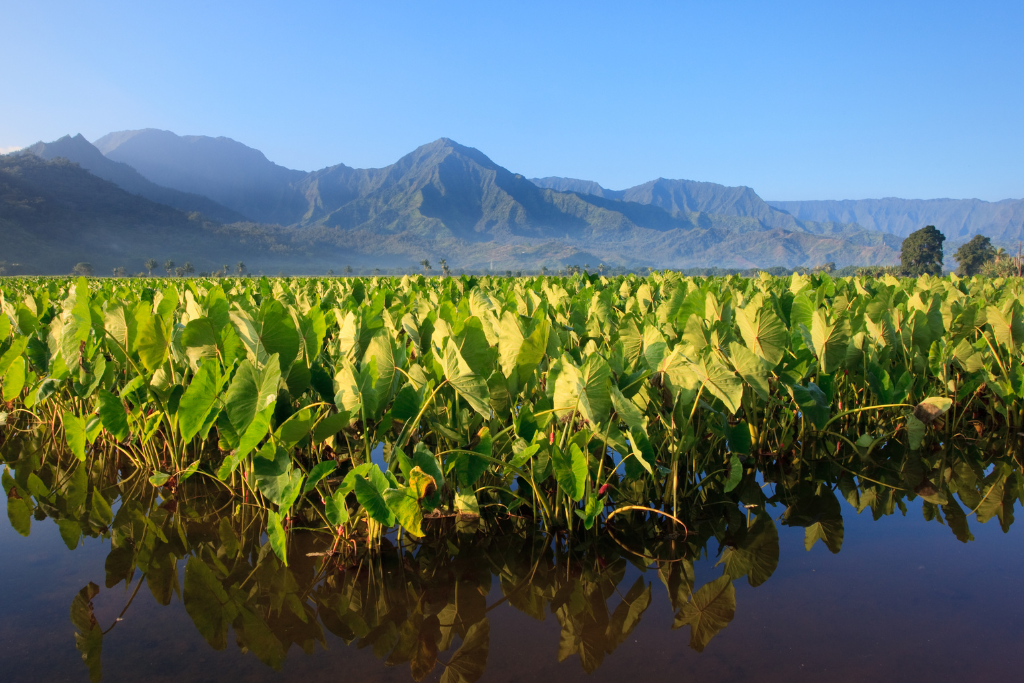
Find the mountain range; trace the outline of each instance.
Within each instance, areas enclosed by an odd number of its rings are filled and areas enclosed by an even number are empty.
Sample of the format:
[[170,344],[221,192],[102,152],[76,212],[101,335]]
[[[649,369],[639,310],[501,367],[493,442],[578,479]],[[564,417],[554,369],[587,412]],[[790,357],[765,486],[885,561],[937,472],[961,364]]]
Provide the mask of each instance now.
[[[385,168],[359,169],[341,164],[306,173],[272,163],[262,153],[226,137],[178,136],[167,131],[150,129],[110,133],[91,144],[80,135],[35,145],[0,159],[0,237],[11,236],[0,259],[20,262],[37,272],[61,272],[78,260],[90,260],[100,268],[122,265],[136,271],[139,258],[191,260],[199,270],[242,259],[263,270],[314,273],[351,265],[364,268],[416,265],[421,259],[446,259],[454,269],[537,270],[571,263],[633,267],[757,267],[896,263],[900,241],[926,215],[951,238],[965,239],[981,230],[1006,242],[1021,234],[1020,208],[977,201],[951,231],[937,219],[957,215],[954,200],[936,213],[923,214],[913,200],[867,200],[860,202],[766,202],[750,188],[660,178],[626,190],[610,191],[591,181],[554,177],[529,179],[499,166],[480,151],[443,138],[418,148]],[[905,207],[876,207],[869,202],[907,202]]]

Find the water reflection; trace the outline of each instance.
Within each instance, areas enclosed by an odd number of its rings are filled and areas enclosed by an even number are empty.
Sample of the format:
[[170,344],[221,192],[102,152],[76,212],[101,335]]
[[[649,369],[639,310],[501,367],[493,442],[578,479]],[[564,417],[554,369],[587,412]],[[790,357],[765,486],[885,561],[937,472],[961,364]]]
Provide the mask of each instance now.
[[963,543],[973,540],[971,525],[995,519],[1005,532],[1012,525],[1014,503],[1023,497],[1018,440],[986,439],[923,452],[909,451],[896,442],[835,457],[830,450],[749,460],[742,482],[732,490],[702,489],[682,499],[678,513],[687,531],[664,516],[638,510],[619,514],[598,534],[546,537],[527,519],[431,519],[424,543],[391,537],[381,552],[372,555],[321,532],[301,530],[313,517],[295,519],[287,568],[266,544],[264,512],[218,485],[198,478],[175,490],[157,489],[115,461],[84,463],[50,456],[43,435],[26,435],[5,444],[3,481],[11,527],[24,536],[50,518],[70,551],[81,547],[83,537],[110,540],[102,572],[68,599],[76,646],[92,681],[103,679],[103,638],[121,622],[98,619],[92,603],[102,591],[119,589],[125,596],[120,616],[128,615],[140,591],[148,591],[159,605],[183,606],[196,630],[214,651],[235,647],[277,670],[300,649],[309,655],[332,634],[353,647],[368,649],[383,665],[407,667],[412,680],[476,681],[485,673],[491,643],[491,617],[509,607],[539,621],[554,618],[559,625],[558,662],[575,657],[584,671],[592,672],[633,633],[656,598],[670,602],[680,642],[701,653],[734,618],[737,606],[736,580],[758,587],[770,579],[780,562],[779,524],[802,529],[807,550],[819,543],[838,554],[844,541],[843,501],[876,519],[906,511],[908,502],[920,498],[925,519],[945,526]]

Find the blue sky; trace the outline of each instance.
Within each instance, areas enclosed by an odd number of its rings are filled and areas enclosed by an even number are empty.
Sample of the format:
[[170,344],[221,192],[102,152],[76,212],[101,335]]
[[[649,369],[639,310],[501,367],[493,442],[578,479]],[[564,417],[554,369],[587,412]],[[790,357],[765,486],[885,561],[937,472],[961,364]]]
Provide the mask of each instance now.
[[480,149],[499,164],[526,175],[584,177],[618,190],[659,176],[749,185],[766,199],[832,199],[889,196],[999,199],[1024,196],[1024,2],[809,2],[445,2],[441,1],[174,3],[0,1],[3,58],[0,70],[0,150],[80,132],[91,141],[111,131],[155,126],[183,134],[225,135],[260,149],[275,162],[305,171],[341,162],[355,166],[385,166],[419,145],[443,136]]

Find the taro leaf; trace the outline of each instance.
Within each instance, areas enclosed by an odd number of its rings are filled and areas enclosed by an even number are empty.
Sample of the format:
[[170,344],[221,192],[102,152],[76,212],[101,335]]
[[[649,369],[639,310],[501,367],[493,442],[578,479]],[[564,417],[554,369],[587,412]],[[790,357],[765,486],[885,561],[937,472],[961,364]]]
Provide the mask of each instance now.
[[556,414],[560,417],[566,417],[578,409],[584,418],[592,424],[601,424],[607,420],[611,410],[610,388],[611,384],[611,371],[608,365],[597,353],[589,355],[581,368],[576,368],[567,355],[562,358],[563,368],[556,381],[554,393],[554,406]]
[[436,459],[424,443],[418,442],[411,458],[399,450],[399,458],[401,469],[407,482],[413,482],[416,470],[430,476],[433,480],[433,488],[422,497],[425,501],[425,508],[429,510],[437,506],[440,501],[440,491],[444,487],[445,479]]
[[[729,459],[728,472],[724,492],[728,493],[732,491],[738,486],[742,479],[744,469],[742,464],[737,455],[732,454]],[[745,427],[745,423],[740,424]]]
[[310,472],[303,488],[303,493],[307,493],[315,488],[318,483],[333,473],[337,467],[337,463],[332,460],[328,460],[318,463]]
[[257,413],[252,421],[243,433],[239,440],[235,456],[239,460],[249,454],[269,432],[270,424],[274,409],[274,401],[270,405]]
[[184,482],[192,476],[197,472],[200,464],[200,460],[196,460],[191,463],[185,470],[183,470],[177,475],[179,483]]
[[269,442],[253,459],[253,469],[260,492],[280,508],[282,514],[286,513],[302,491],[302,483],[304,476],[300,471],[292,467],[290,454],[286,449]]
[[26,380],[26,362],[24,356],[19,356],[12,361],[3,378],[3,390],[2,395],[4,401],[12,401],[20,395]]
[[300,441],[308,434],[313,422],[313,417],[311,409],[307,408],[293,414],[284,422],[279,426],[274,435],[276,440],[283,446],[287,448],[291,448]]
[[359,503],[366,511],[369,517],[386,528],[395,525],[395,515],[388,506],[380,490],[362,476],[356,476],[354,480],[356,498]]
[[286,567],[288,565],[287,558],[287,537],[282,524],[282,515],[277,512],[269,511],[268,516],[267,531],[269,540],[271,547],[275,554]]
[[318,444],[335,435],[347,426],[351,421],[351,417],[349,413],[345,412],[331,414],[323,418],[316,426],[313,431],[313,443]]
[[1015,351],[1024,341],[1024,318],[1019,304],[1014,301],[1004,310],[990,305],[987,309],[987,320],[991,327],[997,341],[1011,351]]
[[64,412],[62,422],[65,433],[65,440],[72,452],[80,461],[84,462],[85,458],[86,436],[86,427],[84,419],[76,416],[69,412]]
[[811,338],[816,356],[819,360],[821,371],[826,374],[831,374],[840,368],[845,358],[850,335],[850,326],[845,317],[829,325],[824,310],[818,308],[813,315],[811,330]]
[[329,522],[335,526],[340,526],[348,522],[349,518],[348,508],[345,500],[346,496],[346,492],[340,488],[326,501],[326,514]]
[[581,451],[577,444],[572,443],[567,453],[556,446],[553,450],[552,463],[554,473],[560,487],[573,501],[578,502],[582,499],[586,489],[588,470],[587,456]]
[[743,380],[731,370],[716,360],[705,358],[689,366],[701,384],[714,396],[720,399],[730,413],[735,413],[740,409],[743,390]]
[[389,403],[393,392],[396,378],[399,374],[396,368],[396,354],[390,331],[382,328],[375,331],[367,346],[362,362],[364,366],[369,364],[371,359],[375,360],[376,375],[373,382],[373,390],[375,394],[374,405],[381,409]]
[[476,493],[471,489],[460,489],[457,492],[455,498],[455,508],[459,515],[465,517],[480,517],[480,508],[478,499]]
[[584,522],[585,529],[589,530],[593,527],[597,517],[600,515],[607,503],[607,497],[599,497],[595,495],[591,495],[588,499],[584,510],[577,509],[574,511]]
[[162,366],[167,357],[170,332],[162,317],[145,311],[142,319],[139,323],[136,344],[140,359],[147,370],[152,373]]
[[99,407],[98,411],[103,427],[118,441],[123,441],[129,434],[129,426],[127,420],[127,414],[121,399],[102,388],[98,393]]
[[929,425],[950,409],[952,403],[951,399],[943,397],[929,397],[920,402],[914,409],[914,417],[926,425]]
[[184,348],[193,370],[201,359],[215,359],[218,355],[218,338],[212,323],[208,318],[200,317],[189,321],[182,332],[179,339],[180,345]]
[[162,486],[169,480],[171,476],[169,473],[165,473],[157,471],[148,480],[154,487],[158,487]]
[[734,367],[739,373],[748,386],[764,401],[768,401],[769,388],[765,366],[757,356],[744,346],[732,341],[729,346],[730,352],[730,359]]
[[383,493],[383,497],[388,507],[401,526],[409,532],[416,536],[423,536],[422,524],[423,514],[419,502],[418,492],[412,487],[401,487],[397,489],[393,488],[386,489]]
[[243,361],[238,368],[225,397],[226,411],[231,424],[238,433],[244,433],[257,414],[276,400],[281,375],[280,366],[276,355],[270,355],[263,370],[259,370],[248,360]]
[[550,331],[550,323],[546,320],[542,320],[535,327],[532,333],[524,339],[516,357],[516,365],[521,386],[525,386],[527,380],[544,357],[547,348]]
[[673,629],[690,624],[691,630],[690,647],[698,652],[702,652],[710,640],[733,619],[736,607],[735,589],[729,576],[723,575],[714,581],[705,585],[694,594],[690,601],[684,604],[674,620]]
[[771,309],[763,308],[753,311],[748,308],[740,311],[737,320],[746,346],[770,368],[776,367],[783,357],[785,349],[788,345],[788,334],[782,322]]
[[838,553],[841,547],[844,535],[844,529],[840,504],[833,492],[827,490],[821,495],[809,496],[798,500],[785,511],[784,522],[787,526],[805,527],[805,549],[809,551],[820,538],[832,553]]
[[326,335],[327,327],[325,317],[320,307],[316,306],[307,311],[299,320],[298,328],[306,358],[310,362],[316,359],[323,347],[323,342]]
[[422,393],[418,391],[410,384],[405,384],[397,393],[391,409],[391,413],[393,417],[404,422],[414,418],[418,415],[421,408],[423,398]]
[[486,618],[469,627],[459,648],[453,655],[440,679],[441,683],[474,683],[481,678],[486,668],[489,646],[489,622]]
[[254,321],[247,312],[240,310],[230,312],[230,317],[247,351],[248,359],[260,366],[270,362],[272,356],[277,355],[280,371],[288,369],[297,356],[300,349],[300,338],[290,315],[281,303],[269,297],[263,301]]
[[[459,484],[463,487],[472,487],[488,468],[489,462],[484,458],[462,450],[452,459],[450,468],[455,470]],[[488,429],[484,428],[480,433],[481,439],[479,444],[473,448],[474,452],[488,457],[492,455],[492,445],[493,441]]]
[[746,575],[751,586],[756,587],[765,582],[773,573],[778,565],[779,555],[779,535],[773,519],[768,515],[760,515],[755,520],[737,546],[725,549],[719,564],[725,564],[725,573],[733,579]]
[[4,376],[7,371],[17,358],[21,357],[28,345],[30,340],[26,337],[19,337],[14,340],[11,345],[0,357],[0,377]]
[[920,448],[926,434],[927,430],[926,424],[913,415],[907,417],[908,446],[913,452]]
[[88,669],[91,683],[99,683],[102,677],[101,660],[102,643],[103,633],[95,617],[92,603],[92,599],[99,593],[99,588],[95,583],[91,582],[74,597],[70,610],[71,621],[76,630],[75,637],[76,645]]
[[211,412],[218,401],[218,396],[223,385],[219,363],[214,359],[207,359],[201,366],[186,389],[180,401],[177,415],[179,425],[184,443],[188,443],[201,431]]
[[185,608],[197,629],[211,647],[216,650],[225,650],[228,627],[237,615],[237,608],[234,602],[230,599],[221,582],[207,565],[196,556],[190,556],[185,568],[183,599]]
[[809,419],[817,429],[823,429],[829,420],[830,408],[826,397],[820,388],[812,382],[806,388],[795,383],[786,385],[793,400],[797,405],[805,418]]
[[444,352],[444,376],[461,397],[476,411],[489,420],[491,413],[490,398],[486,378],[474,372],[456,346],[453,339],[449,339]]

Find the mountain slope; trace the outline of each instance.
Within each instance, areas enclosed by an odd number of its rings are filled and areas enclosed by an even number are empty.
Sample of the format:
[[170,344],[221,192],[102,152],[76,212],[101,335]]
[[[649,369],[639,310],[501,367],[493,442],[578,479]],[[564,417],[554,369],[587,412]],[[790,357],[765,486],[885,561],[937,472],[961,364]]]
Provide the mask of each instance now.
[[41,274],[66,273],[79,261],[91,262],[99,275],[109,273],[111,268],[122,266],[132,273],[141,271],[146,259],[191,261],[198,270],[212,270],[223,264],[268,253],[274,242],[273,234],[262,229],[251,235],[245,227],[227,228],[128,192],[109,181],[100,178],[62,157],[47,161],[32,154],[0,156],[0,259],[18,265],[18,272]]
[[[328,243],[347,233],[350,244],[372,245],[373,237],[386,238],[402,253],[420,253],[474,268],[487,268],[493,260],[519,268],[564,263],[566,259],[591,259],[613,264],[682,267],[717,265],[736,267],[894,261],[899,240],[854,226],[813,223],[813,230],[784,213],[767,207],[749,188],[723,188],[734,191],[714,203],[706,190],[714,184],[657,181],[626,192],[642,201],[627,201],[595,195],[544,188],[498,165],[479,151],[444,138],[419,148],[387,168],[363,170],[340,166],[311,173],[302,188],[311,205],[303,229]],[[693,206],[735,211],[733,215],[689,210]],[[343,202],[339,208],[328,210],[336,202]],[[781,225],[765,225],[772,219]]]
[[289,224],[304,216],[308,203],[294,185],[307,177],[305,172],[285,168],[270,161],[259,151],[225,137],[180,136],[168,131],[145,129],[111,133],[95,141],[95,146],[109,159],[128,164],[149,180],[159,185],[181,191],[202,194],[256,222]]
[[[844,232],[847,228],[837,225],[845,222],[835,220],[813,221],[798,220],[788,213],[771,206],[763,200],[750,188],[745,186],[731,187],[715,183],[661,178],[623,190],[609,190],[592,181],[555,177],[531,179],[538,186],[564,192],[571,192],[598,196],[603,198],[656,206],[674,215],[682,213],[702,213],[755,218],[767,230],[776,228],[820,234],[832,234]],[[850,227],[853,232],[859,229]]]
[[97,177],[110,181],[129,192],[185,212],[198,212],[210,219],[222,222],[232,222],[244,220],[244,216],[223,206],[200,194],[188,193],[160,186],[148,180],[127,164],[110,160],[80,134],[73,136],[65,136],[51,143],[39,142],[18,152],[24,154],[30,153],[46,160],[62,157],[76,163]]
[[769,203],[801,220],[855,222],[865,227],[903,237],[925,225],[934,225],[951,240],[964,241],[977,234],[986,235],[998,243],[1012,244],[1024,238],[1024,200],[1005,200],[997,202],[988,202],[976,199],[957,200],[953,199],[911,200],[895,198],[828,201],[773,201]]

